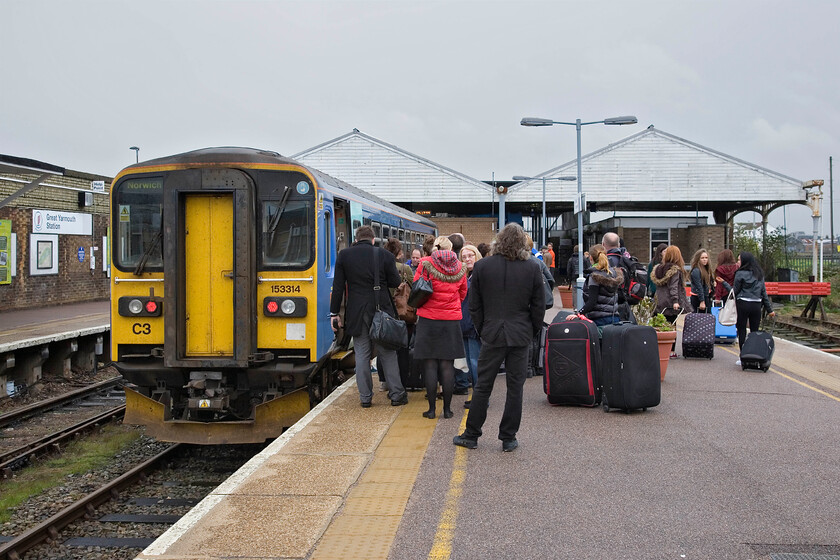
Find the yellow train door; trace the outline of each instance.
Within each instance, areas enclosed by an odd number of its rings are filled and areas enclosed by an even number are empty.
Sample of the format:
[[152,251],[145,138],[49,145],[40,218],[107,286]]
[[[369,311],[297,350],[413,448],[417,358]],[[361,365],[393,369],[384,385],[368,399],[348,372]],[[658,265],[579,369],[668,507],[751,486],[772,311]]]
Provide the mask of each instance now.
[[234,350],[234,244],[233,193],[220,194],[189,194],[184,198],[185,310],[185,357],[233,357]]

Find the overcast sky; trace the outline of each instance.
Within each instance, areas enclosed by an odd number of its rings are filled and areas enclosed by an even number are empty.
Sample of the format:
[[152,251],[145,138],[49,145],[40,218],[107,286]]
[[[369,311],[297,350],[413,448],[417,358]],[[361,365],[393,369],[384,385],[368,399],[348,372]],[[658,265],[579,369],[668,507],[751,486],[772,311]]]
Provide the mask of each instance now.
[[[620,127],[591,126],[583,129],[584,154],[654,125],[659,129],[794,178],[825,180],[824,233],[829,234],[829,156],[840,155],[840,40],[837,33],[840,5],[836,0],[618,1],[346,1],[75,1],[1,0],[0,153],[35,159],[81,171],[112,176],[135,159],[129,146],[139,146],[142,160],[209,146],[234,145],[267,148],[288,156],[349,132],[353,128],[478,179],[509,179],[514,175],[534,175],[575,158],[575,135],[573,127],[528,128],[518,125],[524,115],[564,121],[599,120],[609,116],[637,115],[639,125]],[[788,228],[812,231],[810,211],[803,207],[787,211]],[[781,211],[771,221],[782,224]]]

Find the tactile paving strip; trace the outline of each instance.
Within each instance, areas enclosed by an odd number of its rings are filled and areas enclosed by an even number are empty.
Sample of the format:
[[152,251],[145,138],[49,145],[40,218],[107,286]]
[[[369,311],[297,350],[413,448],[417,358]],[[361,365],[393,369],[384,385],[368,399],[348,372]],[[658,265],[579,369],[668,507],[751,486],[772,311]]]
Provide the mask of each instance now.
[[387,559],[389,552],[422,462],[436,425],[432,420],[418,421],[426,407],[426,399],[410,398],[409,404],[403,407],[401,412],[378,446],[373,459],[357,484],[348,492],[342,512],[336,516],[322,537],[310,560],[357,559]]

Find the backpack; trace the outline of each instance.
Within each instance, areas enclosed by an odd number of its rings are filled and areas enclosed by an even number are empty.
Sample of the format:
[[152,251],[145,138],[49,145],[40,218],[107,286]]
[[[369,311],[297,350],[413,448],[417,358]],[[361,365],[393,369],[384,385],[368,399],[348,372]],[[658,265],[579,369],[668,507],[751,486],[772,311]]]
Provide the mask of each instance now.
[[626,294],[626,301],[632,305],[637,304],[643,300],[647,293],[647,286],[648,276],[646,268],[639,262],[637,257],[621,257],[620,265],[624,270],[625,277],[624,286]]

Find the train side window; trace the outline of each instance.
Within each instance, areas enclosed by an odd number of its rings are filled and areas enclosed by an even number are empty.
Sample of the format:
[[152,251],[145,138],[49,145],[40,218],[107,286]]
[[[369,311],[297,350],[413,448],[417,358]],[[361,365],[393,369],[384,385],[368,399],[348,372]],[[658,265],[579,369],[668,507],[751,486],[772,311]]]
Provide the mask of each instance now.
[[325,272],[329,273],[332,268],[332,251],[333,237],[332,218],[331,213],[328,211],[324,213],[324,250]]
[[352,223],[353,224],[352,226],[353,232],[360,227],[361,227],[361,222],[358,220],[353,220]]
[[388,225],[383,225],[382,228],[382,236],[383,242],[391,237],[391,233],[390,228]]
[[382,232],[380,224],[376,222],[371,222],[371,225],[373,229],[375,238],[380,238]]
[[400,229],[398,234],[398,238],[401,242],[405,240],[405,231],[404,229]]

